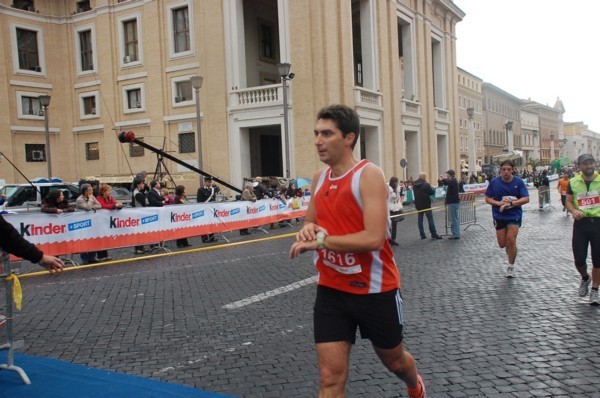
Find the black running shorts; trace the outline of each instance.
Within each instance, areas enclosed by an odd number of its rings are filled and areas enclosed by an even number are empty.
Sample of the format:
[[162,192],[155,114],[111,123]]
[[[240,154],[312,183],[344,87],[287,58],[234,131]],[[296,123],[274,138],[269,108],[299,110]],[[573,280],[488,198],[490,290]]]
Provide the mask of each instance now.
[[522,221],[521,219],[515,219],[513,220],[494,220],[494,225],[496,230],[499,230],[507,228],[507,226],[514,226],[521,227]]
[[327,287],[318,285],[314,311],[314,333],[315,343],[346,341],[354,344],[356,340],[356,329],[359,328],[362,338],[370,339],[373,345],[379,348],[386,349],[395,348],[403,341],[403,303],[400,290],[396,289],[388,292],[361,295],[348,293]]

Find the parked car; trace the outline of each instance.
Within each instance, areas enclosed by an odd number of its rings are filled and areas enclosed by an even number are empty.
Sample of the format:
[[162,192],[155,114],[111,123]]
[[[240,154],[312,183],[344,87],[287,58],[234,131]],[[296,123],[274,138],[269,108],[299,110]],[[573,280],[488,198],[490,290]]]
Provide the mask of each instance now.
[[120,186],[112,186],[112,196],[118,201],[122,203],[127,206],[131,203],[132,198],[132,194],[130,190],[124,187]]
[[35,183],[31,184],[5,184],[0,190],[0,194],[6,195],[7,199],[5,204],[7,208],[22,207],[26,207],[31,206],[41,208],[42,199],[46,197],[49,192],[55,190],[62,190],[65,199],[71,202],[75,202],[77,198],[80,194],[78,185],[70,183]]

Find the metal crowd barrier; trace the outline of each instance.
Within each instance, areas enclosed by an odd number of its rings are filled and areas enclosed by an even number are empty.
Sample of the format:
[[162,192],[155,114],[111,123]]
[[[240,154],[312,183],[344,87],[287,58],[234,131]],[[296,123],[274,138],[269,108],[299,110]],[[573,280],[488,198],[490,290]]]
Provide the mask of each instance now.
[[15,342],[13,336],[13,291],[14,279],[10,279],[12,273],[11,268],[10,255],[2,250],[0,269],[0,278],[4,279],[6,294],[6,304],[5,308],[6,312],[5,326],[6,336],[6,343],[0,346],[0,350],[8,350],[6,364],[0,364],[0,370],[9,370],[17,372],[25,384],[31,384],[31,381],[23,369],[14,365],[14,350],[22,347],[24,344],[23,340]]
[[[465,231],[470,227],[475,225],[485,229],[482,225],[477,222],[477,218],[476,203],[475,193],[470,192],[466,193],[460,193],[459,196],[460,200],[459,211],[459,225],[467,225]],[[447,236],[451,226],[451,222],[450,215],[448,209],[448,205],[445,208],[445,226],[446,234]]]

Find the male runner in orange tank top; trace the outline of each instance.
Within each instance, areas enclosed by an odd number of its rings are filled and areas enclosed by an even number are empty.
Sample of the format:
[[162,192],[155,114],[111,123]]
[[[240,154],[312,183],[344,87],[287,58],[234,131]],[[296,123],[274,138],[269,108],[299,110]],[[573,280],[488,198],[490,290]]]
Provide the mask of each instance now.
[[403,329],[402,298],[400,292],[400,278],[389,243],[389,213],[387,207],[388,188],[381,169],[366,160],[358,161],[352,153],[358,139],[360,124],[357,113],[345,105],[333,105],[319,110],[315,131],[315,143],[320,160],[328,166],[314,174],[312,186],[312,199],[307,210],[306,221],[290,250],[290,259],[306,251],[312,250],[319,277],[314,312],[314,335],[320,371],[320,398],[345,397],[345,384],[348,376],[350,352],[356,338],[356,328],[360,330],[362,338],[370,339],[376,353],[384,365],[406,383],[410,398],[422,398],[426,396],[425,388],[414,359],[403,347]]

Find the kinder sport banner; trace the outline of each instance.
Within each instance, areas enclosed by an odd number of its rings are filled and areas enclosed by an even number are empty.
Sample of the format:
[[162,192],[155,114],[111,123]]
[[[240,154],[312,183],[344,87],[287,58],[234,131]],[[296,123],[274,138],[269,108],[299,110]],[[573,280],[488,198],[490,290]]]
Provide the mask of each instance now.
[[255,202],[233,202],[181,205],[160,207],[130,208],[119,210],[78,211],[73,213],[53,214],[40,213],[8,214],[3,216],[29,241],[35,244],[47,254],[56,255],[77,253],[122,247],[134,246],[207,234],[255,227],[288,219],[304,217],[311,197],[286,200],[274,199],[265,199]]

